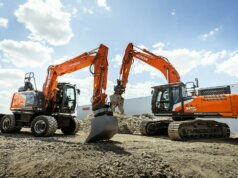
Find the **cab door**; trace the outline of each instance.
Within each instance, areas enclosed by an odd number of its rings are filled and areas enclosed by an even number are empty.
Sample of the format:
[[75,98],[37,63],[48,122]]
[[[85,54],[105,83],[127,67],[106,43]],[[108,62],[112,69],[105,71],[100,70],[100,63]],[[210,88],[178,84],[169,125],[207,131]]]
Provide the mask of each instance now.
[[58,90],[56,100],[56,112],[65,113],[75,113],[76,103],[76,94],[75,87],[70,85],[65,84],[61,84],[58,86]]
[[63,89],[63,96],[62,103],[61,107],[62,105],[61,111],[65,113],[73,113],[75,112],[76,102],[76,93],[75,88],[74,86],[66,85],[65,85]]
[[152,111],[154,114],[167,113],[171,113],[172,109],[172,106],[171,101],[172,103],[171,94],[171,88],[169,87],[165,88],[159,88],[155,89],[155,90],[152,97]]
[[172,112],[182,112],[184,111],[183,107],[182,90],[180,85],[176,86],[173,86],[171,89],[171,96],[172,102],[171,100],[172,108]]

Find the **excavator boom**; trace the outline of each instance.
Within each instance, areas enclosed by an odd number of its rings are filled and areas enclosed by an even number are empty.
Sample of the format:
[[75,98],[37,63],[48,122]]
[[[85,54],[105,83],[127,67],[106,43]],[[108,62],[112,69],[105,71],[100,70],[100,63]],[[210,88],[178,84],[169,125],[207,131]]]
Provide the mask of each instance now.
[[[47,74],[44,85],[43,86],[43,91],[45,98],[45,107],[47,108],[50,104],[55,102],[57,90],[56,89],[58,82],[57,80],[59,76],[63,76],[62,75],[71,73],[89,66],[91,66],[90,68],[90,72],[94,75],[93,96],[93,107],[99,103],[97,103],[98,99],[96,98],[101,98],[101,107],[105,106],[105,101],[107,96],[103,91],[107,90],[106,89],[107,79],[107,74],[108,64],[107,60],[108,48],[102,44],[99,46],[100,47],[88,52],[84,53],[61,64],[60,64],[53,66],[49,66],[48,69]],[[93,72],[91,68],[93,66],[94,66],[94,70]],[[51,107],[52,110],[55,107]]]
[[[135,58],[139,59],[144,62],[157,69],[162,72],[162,73],[165,77],[167,79],[168,83],[171,83],[180,82],[180,76],[176,69],[173,66],[166,57],[158,56],[150,52],[145,49],[139,49],[141,48],[135,46],[131,43],[129,43],[125,51],[120,71],[120,75],[119,80],[121,80],[124,87],[125,88],[128,81],[128,78],[133,60]],[[138,50],[134,49],[136,48],[140,50]]]

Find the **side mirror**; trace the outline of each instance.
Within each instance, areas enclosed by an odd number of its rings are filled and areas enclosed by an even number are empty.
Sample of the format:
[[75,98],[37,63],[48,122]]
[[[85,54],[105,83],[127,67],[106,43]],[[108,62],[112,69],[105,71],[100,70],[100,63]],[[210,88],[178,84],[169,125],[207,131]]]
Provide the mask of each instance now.
[[155,90],[151,90],[151,95],[153,95],[154,91]]

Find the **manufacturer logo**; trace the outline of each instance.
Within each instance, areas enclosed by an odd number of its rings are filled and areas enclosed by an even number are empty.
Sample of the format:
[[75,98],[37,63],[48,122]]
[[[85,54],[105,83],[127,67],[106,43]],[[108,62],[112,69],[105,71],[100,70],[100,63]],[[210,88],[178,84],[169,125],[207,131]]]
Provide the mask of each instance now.
[[197,110],[197,108],[193,106],[187,106],[186,109],[187,111],[196,112]]
[[149,60],[145,57],[140,55],[139,55],[137,55],[137,57],[145,61]]

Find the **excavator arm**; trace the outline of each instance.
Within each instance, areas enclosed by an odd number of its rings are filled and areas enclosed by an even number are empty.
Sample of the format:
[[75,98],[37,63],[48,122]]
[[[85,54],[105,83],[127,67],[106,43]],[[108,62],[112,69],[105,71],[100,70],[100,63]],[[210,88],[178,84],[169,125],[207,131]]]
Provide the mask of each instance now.
[[[44,85],[43,86],[43,91],[45,98],[45,105],[46,109],[51,103],[51,105],[55,103],[57,90],[56,88],[58,83],[57,81],[58,77],[67,74],[71,73],[84,68],[90,66],[90,71],[94,76],[93,96],[92,101],[93,110],[102,107],[104,107],[106,100],[107,95],[105,93],[106,88],[107,84],[107,80],[108,62],[107,63],[108,48],[102,44],[98,48],[82,54],[65,62],[64,63],[53,66],[49,66],[48,69],[47,74]],[[94,71],[92,71],[92,67],[94,67]],[[55,107],[51,107],[49,108],[53,108]]]
[[91,131],[89,135],[86,140],[86,142],[93,142],[101,140],[107,140],[113,137],[117,133],[118,127],[118,122],[116,116],[115,118],[110,110],[109,112],[109,106],[105,104],[107,96],[105,92],[107,85],[108,63],[107,59],[108,53],[108,48],[101,44],[98,48],[80,55],[61,64],[53,66],[49,66],[47,76],[45,82],[43,86],[43,91],[45,98],[45,108],[50,110],[51,113],[54,110],[57,93],[57,78],[65,74],[71,73],[86,67],[90,66],[90,71],[94,76],[93,94],[92,101],[92,108],[95,117],[91,121]]
[[[173,66],[166,57],[158,56],[152,53],[145,49],[141,49],[140,48],[135,46],[131,43],[129,43],[125,51],[120,71],[120,75],[119,80],[121,80],[123,87],[126,88],[126,84],[127,84],[130,71],[133,60],[135,58],[139,59],[144,62],[157,69],[162,72],[162,73],[165,77],[167,79],[168,83],[171,83],[180,82],[180,76],[176,69]],[[141,50],[140,51],[135,49],[136,48],[137,48]]]

